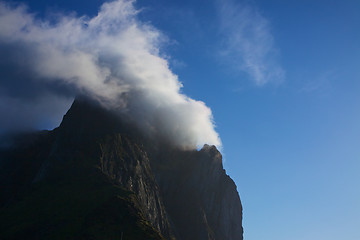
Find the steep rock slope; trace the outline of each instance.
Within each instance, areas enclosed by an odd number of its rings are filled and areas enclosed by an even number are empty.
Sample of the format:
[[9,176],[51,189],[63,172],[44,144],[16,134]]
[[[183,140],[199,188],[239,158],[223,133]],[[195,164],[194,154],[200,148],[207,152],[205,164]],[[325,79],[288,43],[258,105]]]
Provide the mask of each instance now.
[[161,188],[166,209],[173,224],[176,233],[177,239],[242,239],[243,234],[242,223],[242,208],[238,193],[235,184],[225,172],[222,165],[222,156],[215,146],[210,146],[206,145],[199,151],[181,151],[173,149],[169,151],[160,151],[160,155],[154,157],[153,166],[154,171]]
[[242,207],[234,182],[227,176],[222,166],[221,154],[212,146],[206,146],[200,151],[188,151],[180,150],[159,141],[145,137],[130,123],[97,105],[84,100],[76,100],[56,130],[34,134],[30,141],[22,142],[12,149],[1,152],[1,179],[5,186],[1,189],[0,231],[2,239],[42,239],[56,238],[81,239],[159,239],[242,239]]

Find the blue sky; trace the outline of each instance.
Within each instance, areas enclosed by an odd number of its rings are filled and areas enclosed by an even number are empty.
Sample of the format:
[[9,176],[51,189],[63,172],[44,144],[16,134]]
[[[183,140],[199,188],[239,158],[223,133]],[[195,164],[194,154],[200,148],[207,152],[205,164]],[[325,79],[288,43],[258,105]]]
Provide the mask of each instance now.
[[[161,31],[167,37],[160,53],[168,59],[172,70],[184,85],[182,92],[194,99],[204,101],[211,109],[223,145],[224,165],[228,174],[236,181],[244,209],[244,239],[249,240],[300,240],[337,239],[356,240],[360,239],[358,228],[360,224],[360,179],[358,174],[360,167],[360,4],[358,0],[333,1],[266,1],[206,0],[187,1],[139,0],[134,5],[141,10],[138,17]],[[94,16],[103,1],[97,0],[83,1],[42,1],[26,0],[30,10],[46,18],[54,12],[75,12],[79,15]]]

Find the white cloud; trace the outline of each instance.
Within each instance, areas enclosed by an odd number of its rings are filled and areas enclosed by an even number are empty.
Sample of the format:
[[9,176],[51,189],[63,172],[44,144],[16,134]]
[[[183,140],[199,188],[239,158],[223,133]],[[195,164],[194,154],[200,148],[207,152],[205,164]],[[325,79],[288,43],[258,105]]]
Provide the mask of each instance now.
[[[60,16],[55,24],[45,20],[41,20],[30,14],[24,6],[13,8],[4,3],[0,3],[0,49],[10,45],[20,46],[27,50],[20,53],[21,61],[15,61],[14,65],[19,69],[21,67],[31,73],[34,82],[42,84],[56,84],[70,88],[77,94],[86,94],[98,100],[107,106],[125,113],[145,129],[151,129],[151,133],[157,133],[183,147],[192,148],[206,143],[218,146],[222,144],[214,127],[211,110],[202,102],[191,99],[180,92],[182,85],[175,74],[170,70],[168,61],[160,55],[161,45],[164,39],[159,31],[150,25],[139,21],[136,16],[138,12],[133,5],[133,1],[123,0],[118,0],[103,4],[97,16],[92,18],[69,16]],[[24,84],[25,79],[21,79],[17,84]],[[6,83],[15,79],[5,79]]]
[[249,4],[236,2],[232,0],[217,0],[217,7],[220,20],[220,28],[223,39],[221,54],[230,64],[238,70],[246,72],[255,82],[259,86],[263,85],[269,82],[280,82],[284,80],[285,76],[285,72],[280,65],[277,59],[278,52],[274,45],[274,40],[270,30],[269,21],[261,15],[255,6]]

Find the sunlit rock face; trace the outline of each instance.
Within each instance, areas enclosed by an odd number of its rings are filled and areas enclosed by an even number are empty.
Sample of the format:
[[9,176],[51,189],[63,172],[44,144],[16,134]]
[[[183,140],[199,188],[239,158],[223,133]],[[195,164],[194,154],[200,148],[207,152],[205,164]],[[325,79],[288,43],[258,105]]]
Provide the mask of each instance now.
[[[48,239],[54,236],[61,236],[67,239],[100,239],[106,235],[110,239],[118,239],[122,237],[129,239],[198,239],[239,240],[243,239],[242,219],[242,207],[236,186],[223,168],[221,153],[213,146],[206,145],[200,150],[186,150],[161,139],[144,134],[142,130],[121,116],[104,109],[99,105],[86,99],[77,99],[65,116],[60,126],[52,131],[32,134],[27,136],[26,141],[19,141],[10,149],[1,151],[1,179],[4,184],[0,197],[2,208],[1,226],[2,239],[22,239],[26,236],[41,239]],[[27,222],[36,215],[37,220]],[[16,224],[21,227],[14,230]]]

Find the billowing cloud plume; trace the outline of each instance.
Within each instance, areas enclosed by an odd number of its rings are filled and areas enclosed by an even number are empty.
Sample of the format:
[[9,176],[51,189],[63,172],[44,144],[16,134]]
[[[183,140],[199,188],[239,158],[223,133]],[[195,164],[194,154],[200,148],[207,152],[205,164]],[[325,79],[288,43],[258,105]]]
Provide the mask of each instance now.
[[[219,146],[221,143],[218,135],[214,128],[211,110],[203,102],[194,100],[181,93],[182,86],[177,77],[169,68],[168,61],[159,53],[165,37],[151,25],[141,22],[137,17],[138,13],[131,0],[118,0],[103,4],[95,17],[58,16],[55,22],[43,20],[30,13],[25,6],[10,6],[5,3],[0,3],[0,55],[1,81],[0,85],[1,101],[6,100],[10,104],[0,104],[0,110],[2,115],[20,106],[24,109],[23,113],[30,112],[36,108],[44,107],[44,112],[53,103],[56,114],[49,114],[48,117],[53,117],[68,104],[70,99],[79,94],[90,96],[106,106],[124,113],[152,132],[172,140],[181,147],[195,147],[207,143]],[[5,121],[0,121],[1,127],[6,127]],[[13,111],[12,117],[17,116],[17,111]]]
[[216,0],[220,21],[220,29],[224,39],[221,54],[226,59],[231,62],[231,66],[233,66],[238,70],[246,72],[255,82],[259,87],[269,82],[274,82],[278,83],[284,80],[285,76],[285,72],[282,68],[278,61],[278,52],[275,47],[268,20],[261,15],[254,5],[243,2],[236,2],[232,0]]

